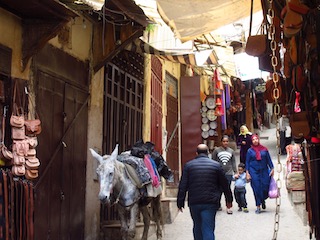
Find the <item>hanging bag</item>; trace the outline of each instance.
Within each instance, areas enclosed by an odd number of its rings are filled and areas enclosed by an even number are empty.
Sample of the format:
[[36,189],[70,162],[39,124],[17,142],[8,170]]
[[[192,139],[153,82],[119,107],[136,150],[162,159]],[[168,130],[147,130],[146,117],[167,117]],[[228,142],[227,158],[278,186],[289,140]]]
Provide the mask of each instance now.
[[[18,106],[16,101],[17,91],[17,83],[15,82],[14,86],[13,99],[13,103],[12,114],[10,118],[10,125],[13,127],[19,128],[24,126],[24,114],[23,109],[21,106],[21,101],[20,101],[19,102],[20,105]],[[18,93],[18,99],[20,100],[20,95],[19,94],[21,93]]]
[[246,48],[245,46],[245,51],[248,55],[258,57],[262,56],[268,53],[270,53],[270,40],[268,39],[267,28],[267,22],[266,18],[264,18],[259,30],[260,30],[260,34],[255,35],[251,35],[252,28],[253,8],[253,0],[251,0],[250,21],[249,31],[249,35],[247,39]]
[[[34,136],[40,134],[42,130],[41,126],[41,122],[39,116],[36,111],[35,107],[31,99],[28,96],[29,101],[31,104],[32,108],[35,113],[35,117],[34,119],[30,118],[27,116],[24,123],[26,128],[25,127],[25,132],[27,136]],[[30,117],[30,113],[29,116]]]
[[271,177],[270,182],[268,194],[269,198],[276,198],[280,196],[280,194],[279,190],[277,186],[277,184],[274,178],[275,177]]

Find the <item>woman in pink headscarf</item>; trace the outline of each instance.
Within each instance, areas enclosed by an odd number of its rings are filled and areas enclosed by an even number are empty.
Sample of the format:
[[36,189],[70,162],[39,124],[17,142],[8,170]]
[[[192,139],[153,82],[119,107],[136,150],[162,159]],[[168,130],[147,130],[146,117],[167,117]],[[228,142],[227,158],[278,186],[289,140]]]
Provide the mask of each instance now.
[[270,177],[274,175],[274,166],[271,159],[269,152],[267,148],[260,144],[260,140],[258,135],[254,134],[252,137],[252,145],[249,149],[247,153],[246,160],[246,176],[248,181],[251,181],[251,186],[253,190],[257,209],[255,211],[258,215],[261,211],[261,206],[262,204],[262,209],[266,209],[265,201],[268,197],[268,193],[270,181]]

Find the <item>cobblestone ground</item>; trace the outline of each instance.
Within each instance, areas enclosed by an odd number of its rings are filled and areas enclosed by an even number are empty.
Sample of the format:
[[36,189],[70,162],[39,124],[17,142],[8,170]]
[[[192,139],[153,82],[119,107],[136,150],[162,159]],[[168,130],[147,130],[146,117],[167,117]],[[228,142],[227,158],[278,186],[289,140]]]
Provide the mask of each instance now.
[[[250,184],[247,184],[247,198],[249,213],[238,212],[236,202],[233,202],[233,215],[228,215],[223,206],[223,211],[218,211],[216,219],[216,226],[215,235],[217,240],[273,240],[275,223],[276,199],[267,199],[266,204],[267,208],[260,214],[255,214],[255,204],[252,190]],[[302,219],[294,209],[290,202],[283,178],[283,171],[279,173],[276,171],[275,178],[279,175],[282,185],[281,192],[279,220],[279,227],[277,237],[278,240],[305,240],[309,239],[309,229],[308,225],[305,225]],[[165,225],[164,230],[164,236],[163,240],[189,240],[193,239],[192,230],[193,225],[188,208],[186,208],[183,213],[179,213],[174,222],[174,223]],[[274,163],[276,169],[278,164],[276,142],[276,129],[265,129],[260,133],[261,139],[261,144],[266,146],[268,148]],[[280,165],[284,166],[286,156],[280,156]],[[237,148],[236,153],[236,158],[239,163],[239,151]],[[222,203],[224,203],[224,199],[222,199]]]

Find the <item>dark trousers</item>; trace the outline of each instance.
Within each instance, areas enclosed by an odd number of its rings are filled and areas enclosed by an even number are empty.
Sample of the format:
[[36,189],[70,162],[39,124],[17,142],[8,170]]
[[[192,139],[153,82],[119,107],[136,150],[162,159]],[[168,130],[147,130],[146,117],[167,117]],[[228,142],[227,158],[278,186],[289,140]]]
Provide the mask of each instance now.
[[[233,176],[231,175],[225,175],[228,181],[229,186],[230,188],[231,184]],[[221,202],[220,204],[221,200],[222,194],[221,192],[219,204],[219,209],[221,206]]]
[[196,204],[194,205],[190,205],[189,208],[191,216],[193,220],[193,231],[194,239],[197,240],[215,240],[215,234],[214,236],[215,226],[215,219],[217,210],[217,206],[213,204]]
[[235,186],[234,191],[234,193],[235,199],[238,204],[239,209],[240,208],[242,207],[247,208],[246,193],[246,189],[245,187],[241,188],[236,188]]

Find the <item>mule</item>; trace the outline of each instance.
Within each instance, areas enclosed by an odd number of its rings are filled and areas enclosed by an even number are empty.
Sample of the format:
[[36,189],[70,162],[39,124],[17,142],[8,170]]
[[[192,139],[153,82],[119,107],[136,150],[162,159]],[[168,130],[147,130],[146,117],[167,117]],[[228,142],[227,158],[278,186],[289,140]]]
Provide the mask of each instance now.
[[124,163],[117,160],[118,152],[118,146],[117,144],[111,155],[107,155],[101,156],[92,149],[90,149],[92,156],[100,163],[96,171],[99,177],[100,187],[99,198],[102,203],[113,204],[117,204],[117,207],[121,224],[121,234],[122,240],[131,240],[135,238],[137,216],[140,210],[143,217],[144,228],[141,240],[147,240],[150,223],[151,218],[149,214],[148,205],[151,201],[151,207],[153,218],[156,224],[156,229],[157,239],[162,239],[162,224],[163,226],[160,201],[160,194],[156,197],[146,199],[142,199],[139,188],[134,184],[126,172]]

